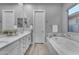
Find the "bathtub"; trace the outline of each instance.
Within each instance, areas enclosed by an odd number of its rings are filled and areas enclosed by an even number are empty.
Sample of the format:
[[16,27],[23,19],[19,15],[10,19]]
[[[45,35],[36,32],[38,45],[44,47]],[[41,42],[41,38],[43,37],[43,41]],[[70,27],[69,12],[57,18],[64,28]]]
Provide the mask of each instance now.
[[64,37],[54,37],[50,38],[47,38],[48,43],[50,43],[51,47],[55,47],[54,48],[58,54],[63,55],[79,55],[79,43],[75,41],[68,39]]

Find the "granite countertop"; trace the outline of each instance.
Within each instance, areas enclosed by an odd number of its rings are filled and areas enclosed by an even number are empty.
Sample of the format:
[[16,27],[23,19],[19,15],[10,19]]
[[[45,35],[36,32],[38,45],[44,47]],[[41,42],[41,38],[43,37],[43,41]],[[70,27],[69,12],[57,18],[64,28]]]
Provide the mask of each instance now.
[[30,33],[32,32],[30,31],[26,31],[23,33],[19,34],[15,36],[8,36],[0,37],[0,49],[14,42],[18,40],[24,36],[29,34]]

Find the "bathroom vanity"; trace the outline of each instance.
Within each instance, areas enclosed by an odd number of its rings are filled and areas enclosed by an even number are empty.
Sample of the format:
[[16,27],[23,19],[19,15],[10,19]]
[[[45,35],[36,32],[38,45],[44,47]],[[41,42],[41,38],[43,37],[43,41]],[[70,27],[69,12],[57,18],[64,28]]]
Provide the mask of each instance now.
[[69,39],[65,37],[58,37],[54,36],[56,37],[50,37],[52,38],[47,37],[47,41],[49,52],[49,54],[54,55],[79,55],[79,43],[73,40]]
[[0,40],[0,55],[24,55],[26,51],[27,51],[31,44],[31,31],[26,31],[22,33],[15,36],[9,36],[1,37]]

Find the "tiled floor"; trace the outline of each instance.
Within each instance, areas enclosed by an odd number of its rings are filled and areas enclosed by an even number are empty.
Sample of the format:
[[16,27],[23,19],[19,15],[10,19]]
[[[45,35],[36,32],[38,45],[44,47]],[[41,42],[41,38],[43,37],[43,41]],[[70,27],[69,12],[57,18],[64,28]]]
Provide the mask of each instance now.
[[30,46],[30,48],[27,52],[26,54],[29,55],[48,55],[48,49],[47,44],[33,44],[31,48]]

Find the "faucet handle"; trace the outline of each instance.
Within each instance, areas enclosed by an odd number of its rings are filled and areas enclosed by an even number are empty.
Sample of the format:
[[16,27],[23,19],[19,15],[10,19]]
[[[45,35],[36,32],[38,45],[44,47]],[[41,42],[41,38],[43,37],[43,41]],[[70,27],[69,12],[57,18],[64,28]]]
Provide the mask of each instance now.
[[71,39],[72,35],[68,34],[65,34],[65,37],[69,39]]
[[68,37],[71,37],[73,35],[67,34]]

